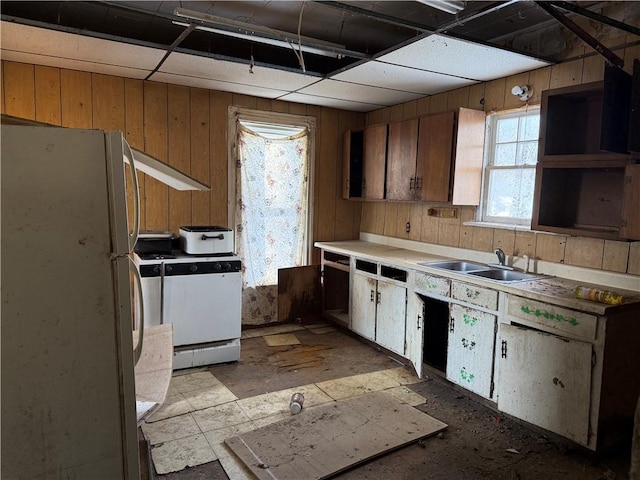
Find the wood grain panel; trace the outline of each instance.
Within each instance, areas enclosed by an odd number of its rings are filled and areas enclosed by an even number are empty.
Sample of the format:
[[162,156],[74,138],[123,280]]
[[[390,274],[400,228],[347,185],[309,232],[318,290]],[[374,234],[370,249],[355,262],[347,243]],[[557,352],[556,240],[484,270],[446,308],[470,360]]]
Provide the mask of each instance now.
[[[153,82],[144,82],[144,140],[146,152],[162,161],[167,161],[167,85]],[[145,212],[146,218],[145,229],[153,231],[167,231],[169,227],[169,203],[168,187],[147,175],[145,179]]]
[[624,69],[627,73],[632,74],[633,72],[633,59],[640,59],[640,44],[625,48],[623,56],[624,62]]
[[[169,85],[167,93],[167,138],[168,142],[167,149],[167,160],[169,164],[186,174],[190,174],[191,166],[191,138],[184,132],[193,132],[191,121],[191,112],[190,91],[189,87]],[[178,234],[180,226],[193,225],[191,212],[191,191],[179,191],[170,187],[168,191],[169,213],[169,231]]]
[[490,228],[480,227],[474,227],[473,234],[472,249],[487,252],[493,252],[493,247],[494,229]]
[[410,200],[414,198],[415,188],[416,163],[418,144],[418,130],[419,120],[415,118],[410,120],[406,120],[389,124],[389,130],[387,148],[386,196],[390,200]]
[[4,94],[5,90],[4,85],[4,62],[0,60],[0,112],[4,114],[6,113],[5,110]]
[[315,159],[318,163],[318,184],[317,197],[323,206],[317,212],[317,238],[325,240],[334,240],[336,227],[335,221],[337,200],[340,196],[341,187],[336,180],[342,165],[338,160],[341,156],[339,137],[339,115],[336,109],[323,109],[319,121],[318,134],[323,140],[318,146],[319,156]]
[[479,205],[481,192],[486,118],[484,112],[477,110],[465,108],[459,108],[454,156],[455,160],[453,177],[457,180],[453,183],[452,201],[453,205]]
[[403,104],[400,104],[389,107],[389,116],[387,121],[385,122],[388,123],[402,121],[404,118],[404,106]]
[[372,233],[375,227],[375,204],[372,202],[362,202],[362,207],[361,222],[360,231]]
[[634,242],[629,245],[629,256],[627,268],[627,273],[636,275],[640,275],[640,242]]
[[520,256],[527,255],[532,261],[535,257],[536,247],[536,234],[533,232],[529,232],[517,231],[515,236],[515,240],[514,255]]
[[374,111],[366,113],[365,118],[365,125],[369,126],[370,125],[374,125],[379,124],[384,122],[382,119],[382,111],[385,109],[379,109]]
[[550,83],[551,67],[546,67],[529,72],[529,83],[533,88],[533,94],[529,101],[529,104],[540,104],[541,100],[542,91],[546,90],[550,88]]
[[493,236],[493,243],[492,250],[494,251],[498,248],[502,249],[506,255],[510,256],[515,254],[515,230],[494,229]]
[[626,273],[630,247],[629,242],[622,242],[606,240],[605,239],[603,256],[602,269],[615,272]]
[[445,202],[449,201],[449,191],[452,160],[452,153],[454,126],[455,121],[453,111],[424,116],[419,119],[419,127],[416,159],[416,166],[415,175],[419,182],[420,187],[417,193],[422,201]]
[[92,114],[93,128],[108,130],[125,131],[124,78],[97,74],[92,74]]
[[256,108],[259,110],[267,111],[271,111],[272,107],[272,100],[267,98],[258,98],[256,101]]
[[411,203],[401,203],[397,205],[397,213],[396,230],[393,236],[400,238],[409,238],[409,234],[406,230],[406,225],[410,220],[410,211]]
[[432,97],[424,97],[417,100],[417,106],[416,115],[421,116],[426,115],[430,113],[430,98]]
[[[210,92],[209,101],[209,134],[210,148],[209,152],[210,178],[210,216],[212,225],[231,226],[235,220],[228,218],[228,202],[236,199],[229,199],[228,184],[228,170],[229,166],[226,125],[228,113],[228,106],[232,104],[233,94],[221,92]],[[192,165],[192,171],[195,171],[195,165]],[[235,143],[235,139],[228,140]],[[235,159],[231,162],[235,164]]]
[[412,100],[414,101],[410,101],[403,104],[403,120],[410,119],[417,117],[417,100]]
[[[125,79],[124,90],[125,126],[125,137],[127,142],[133,147],[139,149],[144,150],[144,127],[143,80]],[[140,211],[140,224],[141,228],[146,224],[145,207],[145,175],[139,172],[139,194],[141,202]],[[133,219],[133,189],[127,174],[127,193],[129,225],[132,225]]]
[[249,108],[253,109],[257,109],[257,98],[247,95],[236,94],[232,94],[232,105],[236,106]]
[[343,136],[342,133],[350,129],[356,128],[362,124],[364,119],[364,115],[355,112],[339,111],[339,119],[337,135],[335,138],[337,155],[336,158],[336,190],[335,195],[337,199],[336,208],[336,219],[335,240],[341,240],[354,239],[358,238],[359,232],[358,230],[359,226],[356,222],[355,213],[361,206],[361,202],[345,201],[342,197],[342,187],[345,183],[343,177],[344,157],[342,153]]
[[516,96],[511,93],[511,89],[515,86],[529,85],[529,76],[528,72],[524,72],[519,74],[506,77],[505,82],[505,95],[503,105],[504,109],[518,108],[523,106],[526,104]]
[[439,113],[447,111],[448,107],[448,93],[444,92],[446,93],[441,93],[430,97],[430,106],[429,113],[432,114]]
[[506,86],[506,78],[501,78],[485,83],[485,94],[484,111],[488,113],[490,112],[502,110],[504,107],[504,101]]
[[553,89],[568,86],[576,85],[581,83],[583,66],[583,60],[576,60],[571,62],[553,65],[551,68],[550,84],[550,88]]
[[363,198],[368,199],[383,199],[385,196],[385,168],[387,144],[387,125],[383,124],[370,126],[365,129],[364,134],[363,171]]
[[422,225],[423,208],[423,204],[419,203],[411,203],[410,206],[409,218],[410,226],[410,231],[408,237],[411,240],[418,241],[420,240]]
[[289,113],[299,115],[307,115],[307,109],[306,105],[298,103],[289,103]]
[[271,103],[271,111],[275,112],[284,113],[289,113],[289,102],[287,102],[279,100],[272,100]]
[[383,234],[387,236],[394,236],[396,232],[397,228],[398,216],[398,203],[394,202],[388,202],[384,204],[384,225]]
[[35,99],[36,105],[35,120],[55,125],[61,125],[61,91],[60,69],[51,67],[35,65]]
[[385,229],[386,202],[374,202],[375,210],[375,222],[374,227],[372,233],[383,234]]
[[447,110],[453,111],[460,107],[468,107],[470,98],[470,87],[464,87],[448,92],[447,101]]
[[92,106],[92,78],[90,73],[62,69],[60,73],[61,77],[61,124],[66,127],[79,128],[92,128],[93,107]]
[[439,223],[438,234],[438,244],[445,245],[453,246],[455,247],[459,246],[460,238],[460,222],[458,218],[451,219],[447,218],[441,218]]
[[486,84],[483,82],[471,86],[469,94],[469,103],[468,107],[474,109],[480,110],[484,110],[484,102],[485,96]]
[[602,267],[604,251],[604,240],[580,237],[567,237],[565,251],[564,264],[601,269]]
[[431,216],[428,215],[428,207],[426,204],[423,208],[423,215],[422,217],[420,239],[423,242],[437,244],[438,242],[438,236],[440,220],[439,217]]
[[535,259],[559,263],[564,263],[566,240],[567,242],[567,236],[563,235],[547,234],[543,233],[536,233],[536,249],[534,257]]
[[33,65],[11,62],[3,62],[4,68],[3,72],[4,90],[4,110],[6,114],[13,116],[34,120],[36,113],[35,90],[35,74]]
[[583,70],[581,79],[581,83],[588,83],[600,81],[604,79],[605,61],[599,54],[594,56],[586,57],[583,63]]
[[475,220],[475,208],[471,207],[463,208],[465,207],[459,209],[461,226],[460,227],[460,247],[463,248],[473,249],[473,234],[475,227],[468,225],[464,225],[464,223]]
[[[190,160],[189,171],[192,176],[207,185],[211,185],[211,163],[218,160],[226,165],[227,159],[226,149],[222,157],[214,160],[210,155],[210,99],[208,90],[190,88]],[[216,223],[212,220],[210,205],[211,193],[207,191],[193,191],[191,195],[191,220],[194,225],[219,225],[228,227],[226,207],[226,200],[222,205],[222,218],[216,219],[226,221]],[[226,125],[226,117],[220,120]],[[226,136],[223,135],[224,143],[226,147]],[[227,170],[225,167],[225,179]]]

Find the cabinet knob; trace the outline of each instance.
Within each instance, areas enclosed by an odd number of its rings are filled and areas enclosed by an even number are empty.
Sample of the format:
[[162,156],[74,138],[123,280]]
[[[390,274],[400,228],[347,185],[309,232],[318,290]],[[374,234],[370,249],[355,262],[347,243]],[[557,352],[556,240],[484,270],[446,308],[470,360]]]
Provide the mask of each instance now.
[[373,302],[374,300],[374,290],[370,290],[370,301]]

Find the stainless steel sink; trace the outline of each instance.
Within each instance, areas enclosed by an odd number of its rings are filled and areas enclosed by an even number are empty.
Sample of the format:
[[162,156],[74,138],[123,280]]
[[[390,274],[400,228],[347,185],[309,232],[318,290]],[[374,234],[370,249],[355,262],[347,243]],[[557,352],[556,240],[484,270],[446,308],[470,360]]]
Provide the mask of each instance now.
[[524,273],[511,270],[495,269],[487,269],[489,270],[477,271],[470,271],[468,275],[472,275],[502,282],[515,282],[539,279],[539,275]]
[[423,262],[418,264],[421,265],[453,271],[465,273],[469,273],[477,271],[486,270],[490,268],[486,265],[479,264],[471,262],[453,260],[455,261],[447,261]]

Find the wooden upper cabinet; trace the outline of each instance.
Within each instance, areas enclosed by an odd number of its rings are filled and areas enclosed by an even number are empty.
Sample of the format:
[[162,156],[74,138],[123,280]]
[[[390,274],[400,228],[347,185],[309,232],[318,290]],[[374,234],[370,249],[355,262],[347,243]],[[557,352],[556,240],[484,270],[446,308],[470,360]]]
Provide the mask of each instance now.
[[453,205],[467,206],[476,206],[480,204],[485,136],[485,112],[466,108],[459,108],[457,114],[457,124],[453,160],[453,172],[451,201]]
[[369,200],[381,200],[385,198],[385,173],[387,149],[387,124],[383,124],[365,128],[363,137],[364,145],[362,187],[362,198]]
[[421,201],[444,202],[449,202],[453,139],[455,116],[454,111],[422,117],[419,120],[419,126],[416,167],[415,171],[416,199]]
[[354,131],[348,130],[344,133],[343,144],[343,170],[342,195],[343,199],[358,198],[362,197],[363,148],[363,130],[358,130]]
[[416,168],[418,129],[419,121],[416,119],[402,121],[389,124],[389,134],[387,164],[387,200],[414,200],[415,196],[416,178],[415,172]]

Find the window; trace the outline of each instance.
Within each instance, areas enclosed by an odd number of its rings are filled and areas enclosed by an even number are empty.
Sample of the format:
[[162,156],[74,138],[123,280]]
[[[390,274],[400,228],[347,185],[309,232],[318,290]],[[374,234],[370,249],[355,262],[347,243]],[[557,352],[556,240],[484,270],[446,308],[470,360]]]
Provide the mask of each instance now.
[[538,147],[539,125],[540,119],[539,108],[530,108],[525,111],[492,114],[487,119],[487,135],[481,220],[485,222],[518,225],[530,225],[531,221]]
[[310,250],[312,211],[312,202],[313,140],[315,125],[314,118],[269,112],[259,112],[232,107],[230,111],[230,162],[229,166],[230,208],[229,217],[233,223],[235,231],[235,247],[243,262],[243,324],[256,325],[277,320],[277,291],[278,269],[307,265]]

